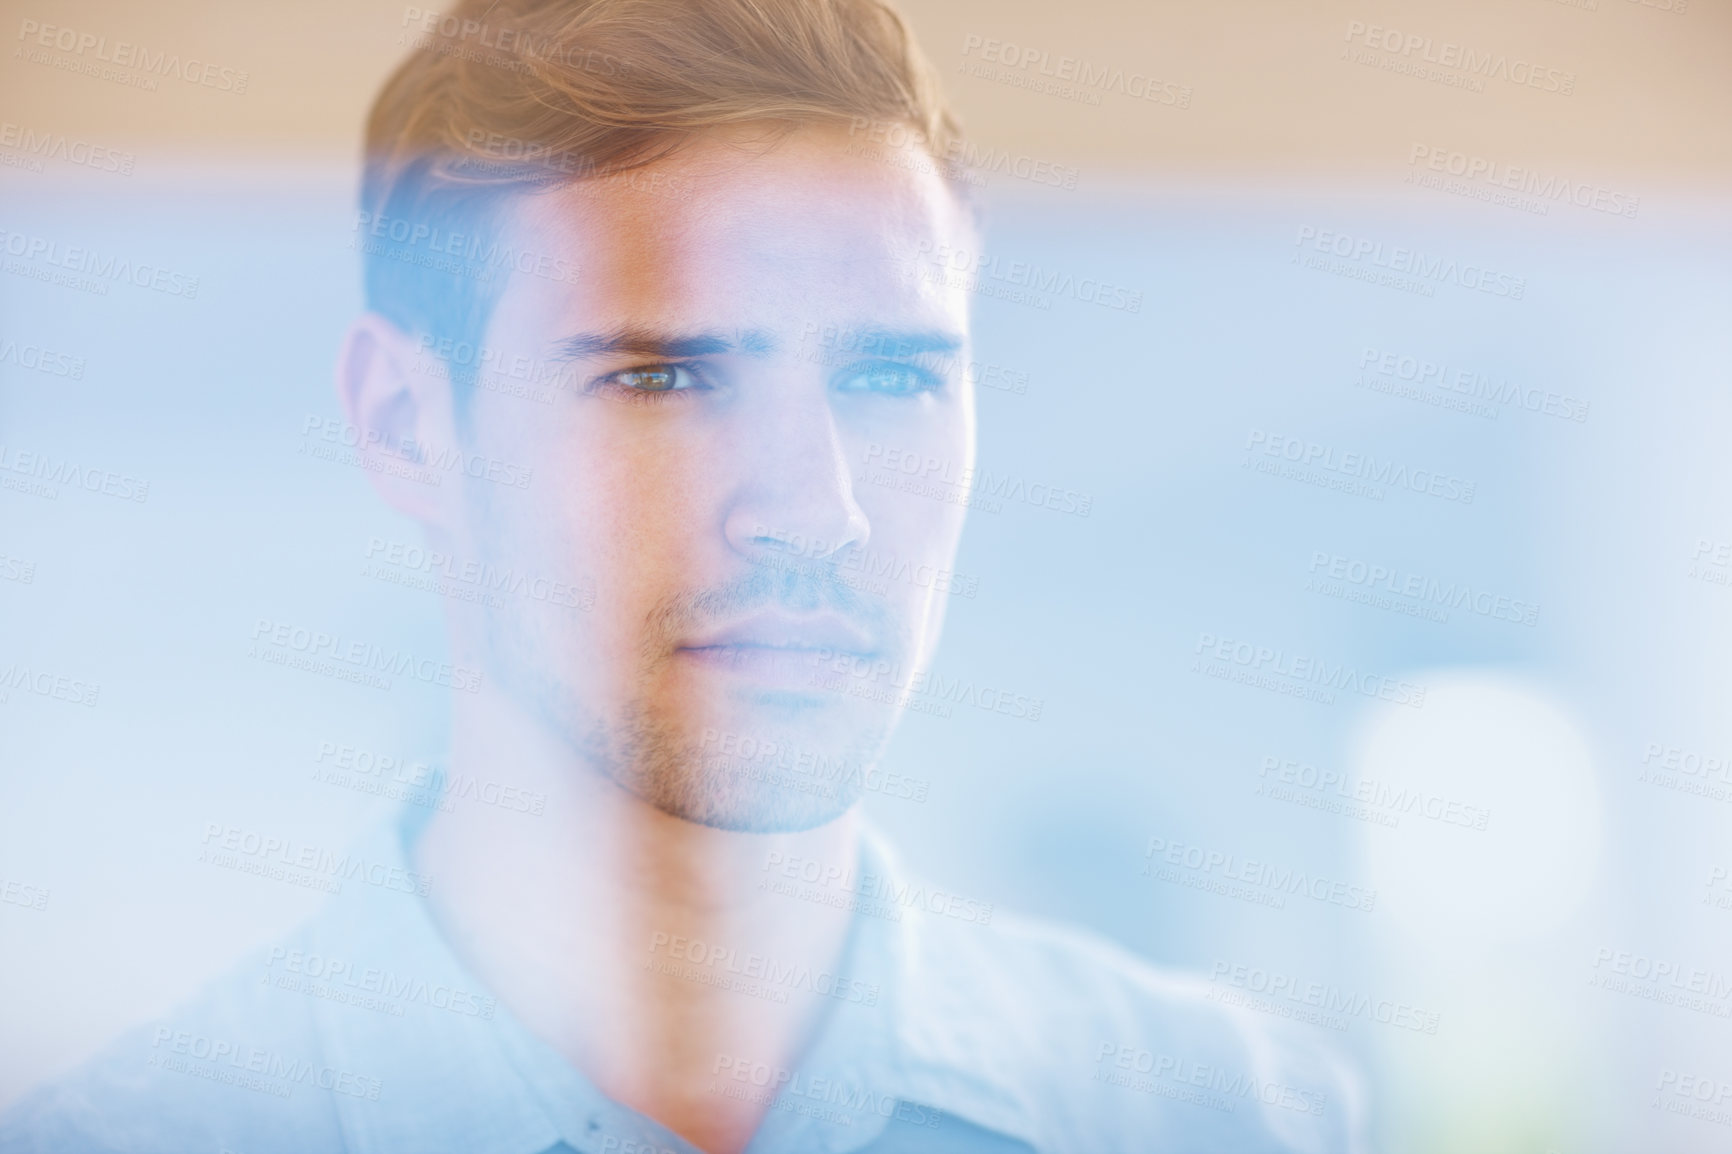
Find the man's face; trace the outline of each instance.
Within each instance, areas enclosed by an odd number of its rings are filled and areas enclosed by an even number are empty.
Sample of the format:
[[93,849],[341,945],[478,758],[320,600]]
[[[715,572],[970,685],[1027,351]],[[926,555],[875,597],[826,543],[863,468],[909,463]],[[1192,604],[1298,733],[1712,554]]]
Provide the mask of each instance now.
[[968,244],[968,218],[922,153],[851,155],[845,134],[809,128],[770,145],[739,134],[701,142],[627,179],[591,181],[517,202],[505,240],[569,277],[514,274],[489,322],[487,347],[560,364],[563,387],[550,407],[483,387],[470,394],[466,450],[533,473],[525,488],[470,479],[453,549],[505,570],[594,591],[589,610],[518,596],[481,611],[477,635],[456,639],[484,663],[488,679],[624,788],[670,814],[726,829],[805,829],[840,815],[860,794],[860,768],[875,761],[933,654],[974,464],[974,422],[964,290],[933,274],[936,256]]

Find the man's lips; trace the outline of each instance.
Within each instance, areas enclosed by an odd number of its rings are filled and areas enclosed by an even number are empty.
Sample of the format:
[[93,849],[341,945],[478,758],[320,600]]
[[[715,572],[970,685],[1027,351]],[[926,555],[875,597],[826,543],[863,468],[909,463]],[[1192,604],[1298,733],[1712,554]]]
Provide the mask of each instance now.
[[704,631],[682,642],[677,648],[695,655],[709,653],[714,656],[747,656],[760,653],[768,657],[778,654],[801,656],[840,654],[868,656],[876,652],[877,644],[868,632],[847,618],[834,613],[798,614],[773,611],[763,612]]
[[773,606],[719,622],[702,625],[677,640],[673,655],[708,693],[743,694],[756,703],[807,708],[837,708],[848,698],[838,695],[825,676],[827,671],[856,668],[860,661],[891,668],[881,655],[893,648],[888,637],[866,623],[831,609],[801,612]]
[[681,642],[675,653],[703,667],[745,677],[762,685],[810,691],[815,676],[834,657],[862,658],[877,654],[878,643],[864,628],[834,613],[806,614],[766,611],[703,631]]

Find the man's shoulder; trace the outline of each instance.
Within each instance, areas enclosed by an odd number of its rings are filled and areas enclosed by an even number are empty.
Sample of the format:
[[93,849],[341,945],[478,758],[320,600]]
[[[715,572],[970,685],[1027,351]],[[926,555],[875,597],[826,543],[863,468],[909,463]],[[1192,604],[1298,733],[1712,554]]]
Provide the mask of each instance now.
[[287,997],[264,981],[265,969],[247,959],[165,1017],[130,1030],[67,1075],[34,1090],[0,1116],[0,1153],[154,1152],[221,1151],[249,1154],[270,1150],[313,1151],[340,1148],[341,1139],[331,1094],[335,1082],[324,1063],[314,1016],[302,998]]
[[981,1080],[1026,1103],[1027,1129],[1044,1149],[1215,1149],[1303,1151],[1356,1151],[1362,1123],[1357,1081],[1345,1065],[1312,1037],[1214,1000],[1210,983],[1200,978],[1159,969],[1095,934],[1028,918],[995,916],[990,926],[926,918],[910,931],[903,1042],[914,1062],[976,1072]]

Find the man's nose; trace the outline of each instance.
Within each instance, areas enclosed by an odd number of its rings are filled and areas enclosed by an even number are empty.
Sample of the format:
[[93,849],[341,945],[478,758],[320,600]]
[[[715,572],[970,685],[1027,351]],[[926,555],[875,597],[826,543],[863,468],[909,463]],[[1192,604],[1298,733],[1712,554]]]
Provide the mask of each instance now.
[[846,450],[830,405],[820,400],[809,400],[794,409],[783,409],[770,420],[756,421],[756,435],[743,436],[738,443],[742,456],[738,488],[726,515],[724,531],[731,548],[749,560],[756,560],[766,553],[792,553],[808,559],[826,559],[865,544],[871,529],[865,512],[857,502]]

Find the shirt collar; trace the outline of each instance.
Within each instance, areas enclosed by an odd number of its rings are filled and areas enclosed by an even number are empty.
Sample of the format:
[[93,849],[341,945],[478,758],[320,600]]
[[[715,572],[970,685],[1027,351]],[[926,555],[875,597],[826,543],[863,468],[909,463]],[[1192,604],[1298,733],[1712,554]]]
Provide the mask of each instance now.
[[[378,1097],[335,1096],[346,1146],[360,1154],[391,1154],[402,1151],[471,1151],[477,1154],[534,1154],[555,1145],[561,1136],[502,1051],[496,1024],[505,1011],[448,948],[417,892],[348,881],[310,930],[308,951],[319,953],[326,967],[337,958],[361,990],[344,999],[320,999],[313,1010],[322,1042],[334,1064],[377,1080]],[[352,854],[410,878],[401,827],[392,822],[373,831]]]
[[[538,1154],[561,1141],[579,1152],[628,1149],[696,1154],[696,1149],[658,1123],[607,1099],[576,1068],[514,1018],[457,959],[414,890],[351,877],[308,933],[308,950],[343,962],[349,988],[344,997],[316,1000],[314,1018],[332,1063],[377,1081],[377,1097],[335,1096],[348,1147],[362,1154],[448,1150],[484,1154]],[[792,1150],[845,1154],[875,1140],[894,1115],[918,1104],[1027,1141],[1033,1133],[1010,1076],[969,1043],[968,1018],[979,1013],[969,975],[949,973],[927,936],[926,918],[884,838],[862,821],[861,890],[881,900],[860,901],[838,976],[877,993],[875,1001],[835,998],[798,1070],[765,1086],[727,1075],[714,1079],[715,1091],[775,1095],[747,1154]],[[406,811],[403,821],[376,828],[354,851],[373,878],[412,878],[404,845],[418,833],[418,816]]]
[[[905,1100],[927,1104],[986,1129],[1038,1146],[1039,1133],[1027,1109],[1026,1085],[1005,1064],[1009,1059],[1003,1016],[1005,1003],[996,1003],[989,991],[992,975],[971,970],[970,961],[992,963],[990,914],[971,925],[945,919],[946,895],[908,877],[889,842],[873,827],[863,821],[863,860],[883,878],[875,892],[905,911],[886,940],[887,988],[894,989],[894,1004],[886,1016],[895,1081]],[[963,952],[953,949],[959,935],[986,935]]]

